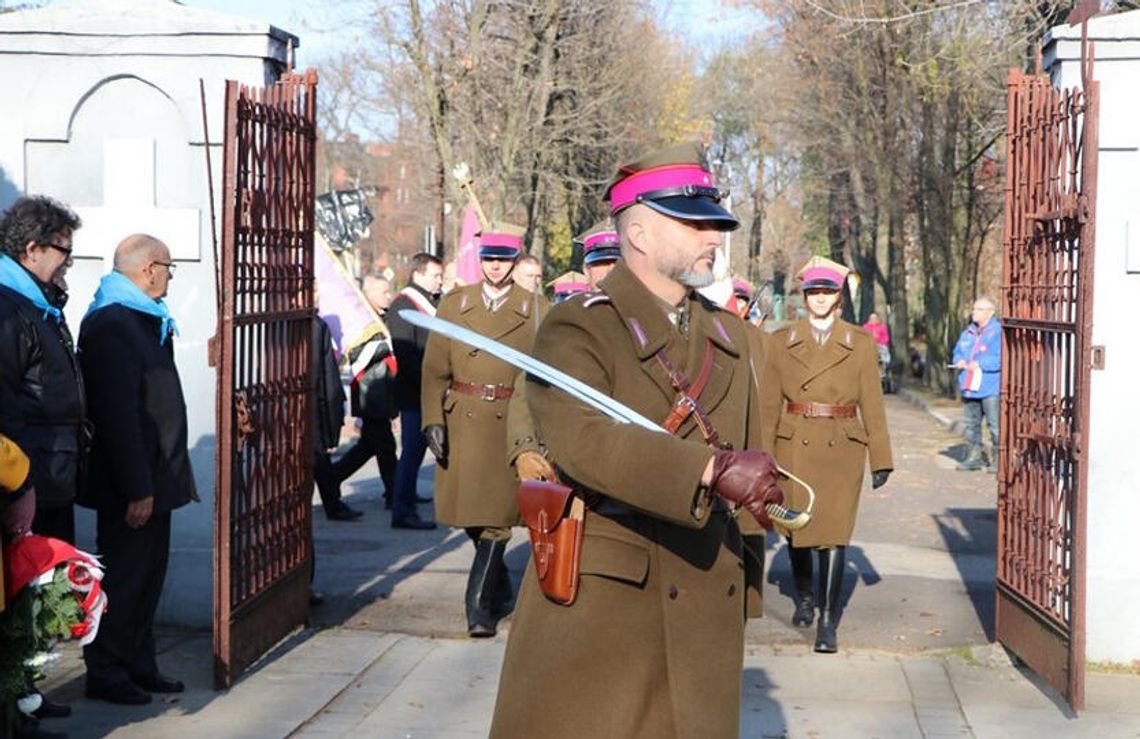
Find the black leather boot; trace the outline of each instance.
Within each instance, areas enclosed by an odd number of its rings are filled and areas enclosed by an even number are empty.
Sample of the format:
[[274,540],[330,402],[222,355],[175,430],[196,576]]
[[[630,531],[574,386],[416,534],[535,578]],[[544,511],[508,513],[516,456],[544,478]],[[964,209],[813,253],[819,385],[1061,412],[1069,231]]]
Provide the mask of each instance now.
[[833,548],[818,550],[818,562],[820,574],[820,614],[814,651],[820,653],[837,653],[837,631],[839,612],[839,602],[845,565],[845,546],[838,546]]
[[503,558],[507,542],[480,538],[476,543],[476,554],[469,576],[466,592],[466,610],[469,637],[494,637],[499,617],[493,613],[495,594],[500,577],[499,570],[504,569]]
[[791,563],[795,592],[795,609],[792,619],[792,625],[800,627],[810,627],[814,619],[815,602],[813,595],[814,586],[811,553],[811,549],[794,547],[789,540],[788,544],[789,558]]

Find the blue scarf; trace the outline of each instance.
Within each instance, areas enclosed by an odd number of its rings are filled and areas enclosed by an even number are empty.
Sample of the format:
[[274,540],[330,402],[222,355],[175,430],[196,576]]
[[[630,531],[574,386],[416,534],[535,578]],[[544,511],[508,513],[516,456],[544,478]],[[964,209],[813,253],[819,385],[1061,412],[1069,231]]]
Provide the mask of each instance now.
[[118,304],[132,310],[161,318],[159,344],[163,345],[171,332],[178,334],[177,324],[170,315],[168,307],[162,299],[153,299],[122,273],[112,271],[101,279],[92,303],[85,314],[84,319],[99,310],[108,306]]
[[59,308],[49,303],[43,291],[32,277],[21,265],[6,254],[0,254],[0,284],[16,292],[28,300],[37,308],[43,311],[44,319],[51,317],[58,323],[62,321],[62,313]]

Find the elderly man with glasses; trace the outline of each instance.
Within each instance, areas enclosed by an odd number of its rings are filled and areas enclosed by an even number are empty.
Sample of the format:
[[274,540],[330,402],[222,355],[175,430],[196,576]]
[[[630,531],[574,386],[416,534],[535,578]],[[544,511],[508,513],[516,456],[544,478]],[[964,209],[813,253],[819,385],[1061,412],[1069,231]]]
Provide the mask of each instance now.
[[952,365],[959,370],[959,384],[965,409],[965,437],[969,448],[966,457],[958,466],[958,470],[979,470],[987,466],[982,444],[982,424],[983,416],[989,428],[993,447],[987,464],[990,472],[996,471],[999,435],[1001,346],[1002,328],[995,316],[996,308],[994,301],[987,297],[979,297],[974,301],[970,323],[962,332],[954,349]]

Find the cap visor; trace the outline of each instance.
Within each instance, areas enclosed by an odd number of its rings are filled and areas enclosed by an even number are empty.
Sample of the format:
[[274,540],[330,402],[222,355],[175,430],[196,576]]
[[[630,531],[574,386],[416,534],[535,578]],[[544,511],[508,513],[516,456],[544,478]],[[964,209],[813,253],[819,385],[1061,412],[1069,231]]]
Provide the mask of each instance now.
[[718,229],[724,231],[731,231],[739,227],[740,223],[731,213],[714,201],[704,197],[688,197],[679,195],[655,200],[642,200],[643,204],[667,216],[681,220],[690,221],[715,223]]
[[587,253],[583,258],[583,264],[588,265],[605,262],[611,262],[620,259],[621,254],[620,249],[614,248],[597,248]]
[[832,281],[824,279],[816,279],[805,282],[800,288],[805,291],[810,290],[824,290],[837,291],[841,290],[840,286]]
[[478,252],[479,259],[516,259],[519,255],[519,249],[510,246],[486,245],[479,247]]

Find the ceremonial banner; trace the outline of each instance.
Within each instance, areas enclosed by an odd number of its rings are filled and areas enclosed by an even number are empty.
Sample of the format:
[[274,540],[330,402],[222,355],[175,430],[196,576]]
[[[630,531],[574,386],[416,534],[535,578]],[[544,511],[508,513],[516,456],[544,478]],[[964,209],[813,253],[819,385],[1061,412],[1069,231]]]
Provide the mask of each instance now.
[[466,284],[477,284],[482,278],[478,255],[479,239],[477,235],[482,228],[474,204],[468,204],[464,211],[463,224],[456,252],[456,275]]
[[387,330],[379,316],[372,308],[352,277],[345,268],[319,233],[314,235],[314,278],[318,287],[318,314],[329,325],[338,359],[342,359],[350,350],[363,344],[378,334],[387,336]]

